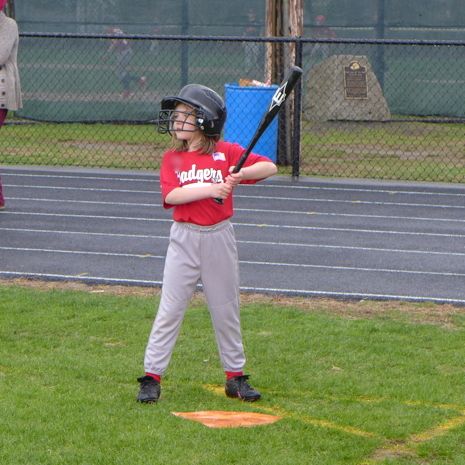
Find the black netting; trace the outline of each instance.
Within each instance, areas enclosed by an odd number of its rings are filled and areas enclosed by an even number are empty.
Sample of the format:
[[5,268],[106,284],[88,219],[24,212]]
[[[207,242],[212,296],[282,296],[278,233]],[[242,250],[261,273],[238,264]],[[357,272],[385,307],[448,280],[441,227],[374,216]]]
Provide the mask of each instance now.
[[[241,36],[245,34],[258,36],[264,32],[264,28],[267,2],[260,0],[236,0],[229,2],[219,2],[215,0],[137,0],[133,2],[118,0],[62,0],[58,2],[53,0],[15,0],[15,14],[23,32],[45,32],[102,33],[106,27],[119,27],[127,34],[173,34]],[[376,0],[304,0],[304,37],[323,37],[328,26],[340,38],[369,38],[380,37],[405,39],[460,40],[464,39],[463,0]],[[323,24],[318,18],[324,17]]]

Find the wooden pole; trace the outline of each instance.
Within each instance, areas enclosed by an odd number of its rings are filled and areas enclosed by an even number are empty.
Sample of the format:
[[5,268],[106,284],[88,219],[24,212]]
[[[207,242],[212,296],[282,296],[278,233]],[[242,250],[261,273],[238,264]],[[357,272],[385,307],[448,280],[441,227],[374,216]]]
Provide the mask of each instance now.
[[[303,21],[304,9],[303,0],[289,0],[289,35],[292,37],[301,37],[303,34]],[[295,47],[292,47],[292,61],[294,64],[295,58]]]
[[[266,37],[299,37],[303,35],[303,19],[304,9],[303,0],[267,0],[266,9]],[[276,43],[267,44],[267,54],[265,74],[266,78],[274,82],[280,82],[283,77],[283,70],[288,68],[295,60],[295,47],[291,45]],[[291,53],[285,53],[286,48]]]
[[[276,27],[277,0],[267,0],[266,9],[266,29],[265,33],[267,37],[275,37],[277,32]],[[266,50],[265,81],[272,81],[275,67],[275,43],[267,43]]]
[[[266,35],[269,37],[298,37],[302,36],[303,28],[303,0],[267,0],[266,17]],[[290,66],[295,63],[295,48],[294,44],[284,43],[267,43],[267,49],[265,75],[267,79],[273,83],[277,83],[281,82]],[[294,111],[293,103],[291,99],[286,105],[284,111],[279,114],[279,141],[277,158],[280,165],[288,165],[291,158],[294,128],[292,115]]]

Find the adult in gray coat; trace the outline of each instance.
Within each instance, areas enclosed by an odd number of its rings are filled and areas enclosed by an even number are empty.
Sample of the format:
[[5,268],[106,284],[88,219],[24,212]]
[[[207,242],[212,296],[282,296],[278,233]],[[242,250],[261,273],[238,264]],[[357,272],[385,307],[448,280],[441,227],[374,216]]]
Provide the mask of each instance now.
[[[13,19],[6,16],[3,10],[8,0],[0,0],[0,128],[3,124],[9,110],[15,111],[22,107],[21,93],[19,75],[17,64],[17,56],[19,37],[17,24]],[[0,180],[0,209],[3,209],[5,205],[2,188],[1,179]]]

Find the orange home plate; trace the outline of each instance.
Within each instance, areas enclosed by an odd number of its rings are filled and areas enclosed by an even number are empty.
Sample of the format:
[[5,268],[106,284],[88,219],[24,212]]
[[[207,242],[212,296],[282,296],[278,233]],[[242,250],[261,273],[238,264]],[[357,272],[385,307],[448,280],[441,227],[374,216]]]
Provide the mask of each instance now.
[[270,424],[275,422],[281,419],[281,417],[272,415],[252,412],[222,411],[198,411],[196,412],[172,412],[173,415],[201,423],[206,426],[212,428],[224,428],[247,427]]

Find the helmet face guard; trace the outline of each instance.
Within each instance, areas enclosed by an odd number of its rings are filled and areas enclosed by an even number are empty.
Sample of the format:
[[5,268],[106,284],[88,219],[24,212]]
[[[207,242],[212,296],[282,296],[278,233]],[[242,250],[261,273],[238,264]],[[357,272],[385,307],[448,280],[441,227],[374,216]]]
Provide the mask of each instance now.
[[184,115],[186,119],[191,112],[180,112],[175,110],[176,106],[181,103],[186,105],[192,108],[195,115],[195,125],[191,128],[183,126],[182,130],[187,132],[199,129],[207,136],[211,137],[220,136],[222,130],[226,119],[226,108],[223,100],[216,92],[209,88],[198,84],[191,84],[182,88],[177,96],[173,96],[165,97],[161,103],[161,109],[159,113],[158,132],[171,134],[177,131],[172,127],[176,117]]
[[[204,127],[203,123],[205,120],[205,116],[203,115],[201,110],[192,109],[192,111],[182,111],[175,109],[159,110],[158,128],[158,132],[163,134],[167,133],[172,134],[176,132],[194,132],[199,129],[203,131]],[[174,129],[174,122],[183,122],[181,129]],[[189,116],[194,116],[196,122],[192,123],[187,121]]]

